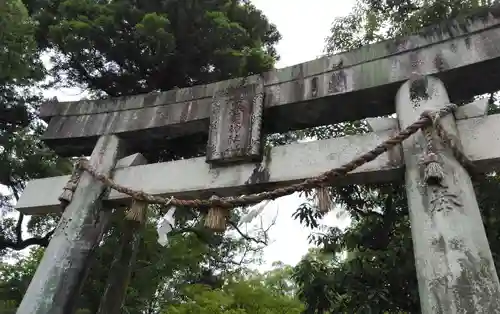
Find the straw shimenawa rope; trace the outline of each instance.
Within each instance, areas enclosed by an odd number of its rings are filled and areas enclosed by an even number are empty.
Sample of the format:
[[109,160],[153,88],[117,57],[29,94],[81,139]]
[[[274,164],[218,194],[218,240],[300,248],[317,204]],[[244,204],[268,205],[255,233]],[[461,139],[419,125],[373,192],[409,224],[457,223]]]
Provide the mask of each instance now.
[[[432,122],[432,124],[427,126],[422,129],[422,132],[426,141],[426,145],[425,150],[423,157],[424,171],[424,180],[427,184],[434,185],[440,185],[444,177],[444,170],[436,149],[434,145],[434,141],[433,130],[440,126],[438,122],[441,117],[437,112],[425,111],[421,114],[424,116],[428,116]],[[449,105],[454,106],[452,110],[456,110],[457,106],[455,105]]]
[[339,167],[328,171],[316,177],[306,179],[299,183],[265,192],[236,197],[216,198],[208,200],[184,200],[171,197],[170,198],[151,195],[141,191],[136,191],[126,187],[117,184],[110,178],[97,172],[86,160],[80,160],[77,166],[91,174],[96,179],[100,181],[107,186],[121,193],[128,195],[134,199],[151,203],[172,205],[181,207],[202,208],[224,208],[229,209],[240,206],[256,204],[262,201],[275,199],[301,191],[309,190],[315,188],[320,188],[337,177],[341,177],[363,165],[374,160],[380,155],[397,145],[401,143],[419,130],[429,126],[434,127],[438,136],[442,138],[444,143],[448,144],[456,158],[467,170],[471,170],[472,164],[450,137],[444,129],[437,123],[437,119],[449,114],[455,110],[456,105],[450,104],[434,112],[424,112],[418,120],[391,138],[385,141],[370,151]]
[[[74,167],[74,168],[71,174],[70,178],[63,189],[63,191],[59,197],[58,199],[60,202],[63,212],[68,205],[72,200],[73,196],[73,195],[79,182],[82,171],[82,169],[78,167]],[[80,163],[80,160],[78,160],[78,163]]]

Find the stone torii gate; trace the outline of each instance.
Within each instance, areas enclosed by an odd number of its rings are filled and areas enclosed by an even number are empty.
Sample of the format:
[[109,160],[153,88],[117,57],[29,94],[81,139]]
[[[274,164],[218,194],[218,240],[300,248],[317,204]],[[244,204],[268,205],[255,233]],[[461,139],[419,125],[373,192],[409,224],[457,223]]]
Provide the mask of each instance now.
[[[91,155],[89,163],[101,174],[111,176],[117,184],[158,196],[206,199],[214,193],[223,197],[264,191],[298,182],[344,164],[388,139],[417,120],[424,110],[442,108],[451,102],[500,89],[498,77],[500,62],[500,18],[496,7],[461,21],[450,21],[424,30],[413,36],[380,42],[351,51],[254,76],[164,92],[113,99],[45,104],[41,109],[41,117],[49,123],[42,140],[62,156]],[[332,183],[334,185],[406,181],[422,313],[500,313],[500,286],[469,175],[453,156],[448,147],[438,141],[437,148],[444,173],[442,185],[432,187],[424,182],[420,162],[426,144],[424,135],[419,131],[400,145]],[[113,190],[108,193],[105,186],[88,173],[84,172],[18,310],[18,314],[64,314],[73,312],[71,299],[78,295],[94,251],[106,227],[109,212],[100,208],[103,201],[110,205],[129,204],[131,197]],[[486,115],[486,100],[477,100],[438,121],[479,171],[496,171],[500,165],[500,115]],[[261,143],[263,134],[369,118],[372,133],[276,147],[264,154]],[[60,212],[59,196],[69,179],[69,175],[29,181],[17,205],[19,211],[28,215]],[[169,144],[169,139],[192,138],[198,135],[208,136],[207,156],[170,162],[149,164],[137,154],[123,158],[129,152],[143,152]],[[396,112],[398,118],[376,118]]]

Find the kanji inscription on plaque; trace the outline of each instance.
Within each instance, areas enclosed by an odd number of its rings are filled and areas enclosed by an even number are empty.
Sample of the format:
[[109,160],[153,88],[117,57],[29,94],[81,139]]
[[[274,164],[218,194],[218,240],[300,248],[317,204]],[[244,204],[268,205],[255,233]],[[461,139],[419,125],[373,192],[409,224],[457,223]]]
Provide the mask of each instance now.
[[207,162],[215,164],[219,164],[232,163],[240,161],[258,161],[262,158],[261,137],[264,87],[262,83],[253,83],[251,84],[242,84],[239,86],[231,86],[215,92],[211,106],[209,135],[209,139],[207,147]]

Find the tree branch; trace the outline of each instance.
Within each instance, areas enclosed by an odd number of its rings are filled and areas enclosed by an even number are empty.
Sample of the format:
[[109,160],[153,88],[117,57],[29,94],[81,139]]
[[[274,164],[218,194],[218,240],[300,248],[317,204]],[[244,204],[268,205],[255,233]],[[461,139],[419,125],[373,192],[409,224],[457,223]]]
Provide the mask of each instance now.
[[[32,245],[38,245],[42,247],[47,247],[50,241],[51,237],[55,231],[55,228],[42,237],[34,237],[24,240],[23,241],[22,234],[22,226],[24,219],[24,214],[20,213],[14,230],[15,238],[14,240],[8,239],[4,237],[0,236],[0,251],[7,249],[18,250],[16,251],[22,250]],[[19,198],[16,196],[17,200]]]
[[230,221],[228,221],[228,224],[232,226],[244,239],[260,244],[266,245],[267,247],[268,243],[265,241],[263,241],[249,236],[243,233],[234,222]]
[[24,213],[23,215],[20,211],[19,216],[15,229],[16,241],[18,242],[22,241],[22,225],[24,218]]
[[170,236],[186,233],[192,233],[196,235],[199,239],[205,242],[206,242],[206,238],[201,230],[194,227],[183,227],[185,228],[174,229],[170,232],[169,233]]
[[38,245],[42,247],[47,247],[50,241],[51,237],[55,231],[55,228],[49,232],[43,237],[35,237],[24,240],[21,238],[19,238],[15,241],[10,240],[0,237],[0,251],[5,249],[22,250],[32,245]]
[[352,207],[352,208],[349,209],[353,211],[361,217],[365,218],[369,216],[375,216],[379,218],[383,218],[384,216],[383,214],[377,213],[379,212],[369,210],[365,211],[361,210],[362,209]]

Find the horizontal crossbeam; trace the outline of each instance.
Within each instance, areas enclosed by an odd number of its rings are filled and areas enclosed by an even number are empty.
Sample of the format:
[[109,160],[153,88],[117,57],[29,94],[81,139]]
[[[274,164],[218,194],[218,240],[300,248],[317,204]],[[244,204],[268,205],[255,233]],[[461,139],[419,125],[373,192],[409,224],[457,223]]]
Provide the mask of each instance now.
[[98,137],[103,134],[116,134],[126,139],[135,151],[144,151],[165,142],[165,138],[172,138],[207,134],[212,97],[216,91],[239,83],[262,83],[264,87],[264,132],[281,132],[395,113],[394,96],[401,83],[412,77],[413,71],[422,74],[435,74],[446,84],[451,100],[466,99],[482,93],[499,90],[500,82],[496,69],[500,66],[500,50],[496,47],[500,41],[500,19],[497,14],[498,8],[462,21],[452,21],[423,30],[417,35],[380,42],[351,51],[254,76],[164,92],[104,100],[54,103],[43,104],[40,116],[50,123],[42,139],[61,155],[72,156],[86,154],[92,150]]
[[[274,147],[262,163],[237,165],[223,168],[213,168],[205,162],[205,157],[122,168],[115,170],[114,180],[120,185],[155,195],[174,196],[181,198],[207,198],[214,192],[222,196],[255,193],[302,180],[322,173],[333,168],[341,166],[395,134],[398,130],[390,125],[374,132],[325,140]],[[500,164],[500,114],[491,116],[471,118],[457,121],[457,125],[464,152],[475,164],[479,169],[496,170]],[[60,211],[58,197],[70,176],[60,176],[29,181],[16,207],[20,211],[25,214],[40,214]],[[376,160],[361,167],[334,183],[334,185],[379,183],[403,180],[403,163],[399,148],[379,156]],[[127,195],[112,191],[107,201],[122,203],[130,200]]]

